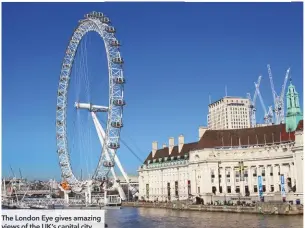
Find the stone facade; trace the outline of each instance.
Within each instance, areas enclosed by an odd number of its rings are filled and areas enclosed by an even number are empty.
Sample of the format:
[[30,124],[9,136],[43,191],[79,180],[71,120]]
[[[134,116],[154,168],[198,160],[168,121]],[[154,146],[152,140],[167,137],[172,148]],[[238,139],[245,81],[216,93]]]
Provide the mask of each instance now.
[[[258,176],[262,177],[263,194],[265,201],[282,200],[283,195],[287,201],[299,199],[303,202],[303,125],[301,120],[295,132],[287,133],[285,129],[285,124],[262,127],[236,130],[207,130],[203,133],[201,127],[199,131],[199,141],[195,143],[184,144],[184,139],[179,141],[183,142],[183,145],[164,147],[158,150],[154,141],[153,149],[144,163],[139,169],[139,199],[150,201],[166,201],[185,200],[195,196],[203,198],[205,202],[216,201],[234,201],[238,200],[259,201],[259,191]],[[284,176],[285,195],[281,194],[281,176]],[[170,144],[174,143],[171,137]]]

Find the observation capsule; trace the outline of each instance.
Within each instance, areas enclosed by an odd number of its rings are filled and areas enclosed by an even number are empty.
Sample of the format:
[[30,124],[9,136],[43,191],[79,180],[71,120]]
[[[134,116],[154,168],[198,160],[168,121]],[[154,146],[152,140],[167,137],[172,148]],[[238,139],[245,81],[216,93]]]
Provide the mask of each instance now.
[[63,90],[59,90],[58,92],[58,96],[60,96],[64,95],[64,91]]
[[103,17],[99,20],[103,23],[107,23],[106,24],[110,23],[110,19],[107,17]]
[[[67,178],[69,178],[73,175],[69,174],[67,174],[62,176],[66,179]],[[67,188],[70,188],[68,186],[67,184]]]
[[119,143],[109,143],[108,146],[110,149],[118,149],[120,147]]
[[106,32],[111,33],[115,33],[115,28],[111,26],[107,26],[105,29]]
[[119,128],[123,127],[123,123],[120,121],[113,121],[115,122],[111,122],[111,126],[115,128]]
[[114,99],[113,102],[114,105],[119,106],[124,106],[126,104],[124,100],[122,99]]
[[57,134],[57,139],[62,139],[63,137],[63,135],[61,134]]
[[63,64],[63,68],[67,69],[68,68],[70,67],[70,64]]
[[61,76],[60,79],[61,82],[68,81],[69,79],[69,77],[67,76]]
[[113,57],[112,62],[118,64],[123,64],[124,62],[123,58],[119,57],[115,58],[114,59]]
[[58,148],[57,153],[61,154],[64,153],[64,149],[59,149]]
[[118,47],[121,46],[120,42],[117,40],[112,40],[110,43],[110,45],[114,47]]
[[114,167],[114,163],[110,161],[104,161],[103,164],[104,167]]
[[63,121],[59,120],[57,120],[56,123],[57,126],[62,126],[63,125]]
[[115,83],[118,84],[124,84],[126,82],[124,77],[120,76],[118,78],[117,76],[114,80]]
[[64,166],[67,167],[68,165],[68,163],[66,162],[62,162],[64,161],[60,162],[60,166]]
[[74,34],[71,39],[71,42],[76,44],[80,42],[80,41]]

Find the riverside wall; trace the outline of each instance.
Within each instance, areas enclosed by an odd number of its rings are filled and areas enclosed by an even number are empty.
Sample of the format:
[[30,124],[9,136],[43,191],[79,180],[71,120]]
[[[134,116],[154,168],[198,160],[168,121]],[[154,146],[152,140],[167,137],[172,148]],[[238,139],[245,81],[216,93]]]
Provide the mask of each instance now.
[[124,207],[136,207],[157,208],[161,208],[177,210],[201,211],[216,212],[242,213],[262,214],[279,215],[303,215],[303,205],[292,205],[288,203],[278,202],[257,202],[255,206],[236,206],[238,205],[233,206],[223,205],[219,206],[211,205],[200,205],[192,204],[185,202],[180,202],[176,202],[164,203],[158,202],[153,203],[143,202],[123,202],[122,205]]

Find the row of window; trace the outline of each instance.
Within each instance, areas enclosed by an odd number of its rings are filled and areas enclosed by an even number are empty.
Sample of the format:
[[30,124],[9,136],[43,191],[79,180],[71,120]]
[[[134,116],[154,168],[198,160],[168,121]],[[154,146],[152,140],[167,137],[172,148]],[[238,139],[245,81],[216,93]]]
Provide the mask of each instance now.
[[[231,187],[232,186],[227,186],[227,190],[226,193],[233,193],[233,191]],[[235,193],[238,193],[242,192],[240,190],[240,186],[236,186],[235,189]],[[253,187],[253,192],[256,193],[258,192],[258,187],[259,186],[255,185]],[[249,186],[245,186],[245,191],[246,195],[250,193],[249,188]],[[213,186],[212,188],[212,192],[215,194],[217,190],[217,187]],[[274,190],[274,185],[270,185],[270,192],[274,192],[275,188]],[[262,185],[262,191],[265,192],[266,192],[266,185]],[[219,192],[222,193],[223,193],[222,186],[219,186]],[[281,185],[278,185],[278,190],[281,191]],[[198,193],[200,193],[200,189],[198,186]]]

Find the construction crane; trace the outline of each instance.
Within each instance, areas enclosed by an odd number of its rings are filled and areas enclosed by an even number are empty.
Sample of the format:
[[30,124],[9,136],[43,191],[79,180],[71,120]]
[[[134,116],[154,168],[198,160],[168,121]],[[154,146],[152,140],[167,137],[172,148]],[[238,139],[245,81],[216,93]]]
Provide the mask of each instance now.
[[284,123],[285,118],[284,101],[284,97],[287,83],[289,75],[290,69],[290,68],[287,69],[286,74],[284,80],[284,82],[282,86],[282,90],[280,95],[277,95],[276,90],[275,92],[274,86],[272,74],[270,64],[267,65],[267,66],[270,83],[272,92],[274,105],[275,121],[276,124]]
[[278,123],[284,123],[285,121],[285,113],[284,102],[285,104],[284,100],[285,92],[286,88],[289,75],[290,71],[290,68],[288,68],[286,72],[285,79],[284,77],[284,82],[282,86],[282,90],[280,96],[279,108],[280,116],[280,122]]
[[13,176],[14,179],[16,177],[13,169],[11,165],[10,164],[10,169]]
[[274,123],[273,114],[273,110],[272,106],[269,106],[267,116],[268,119],[270,124],[273,124]]
[[[250,103],[250,123],[251,127],[255,127],[256,125],[256,104],[257,94],[257,90],[255,90],[253,97],[253,99],[251,99],[251,97],[250,93],[247,93],[247,98],[249,99]],[[259,76],[258,78],[257,85],[259,88],[261,80],[262,76]]]
[[[260,102],[262,106],[264,113],[264,120],[265,124],[269,125],[272,124],[273,120],[272,106],[270,106],[268,112],[267,111],[267,110],[262,97],[260,92],[258,84],[254,82],[257,94],[260,100]],[[271,110],[271,115],[270,113]]]
[[20,167],[19,170],[20,178],[23,179]]

